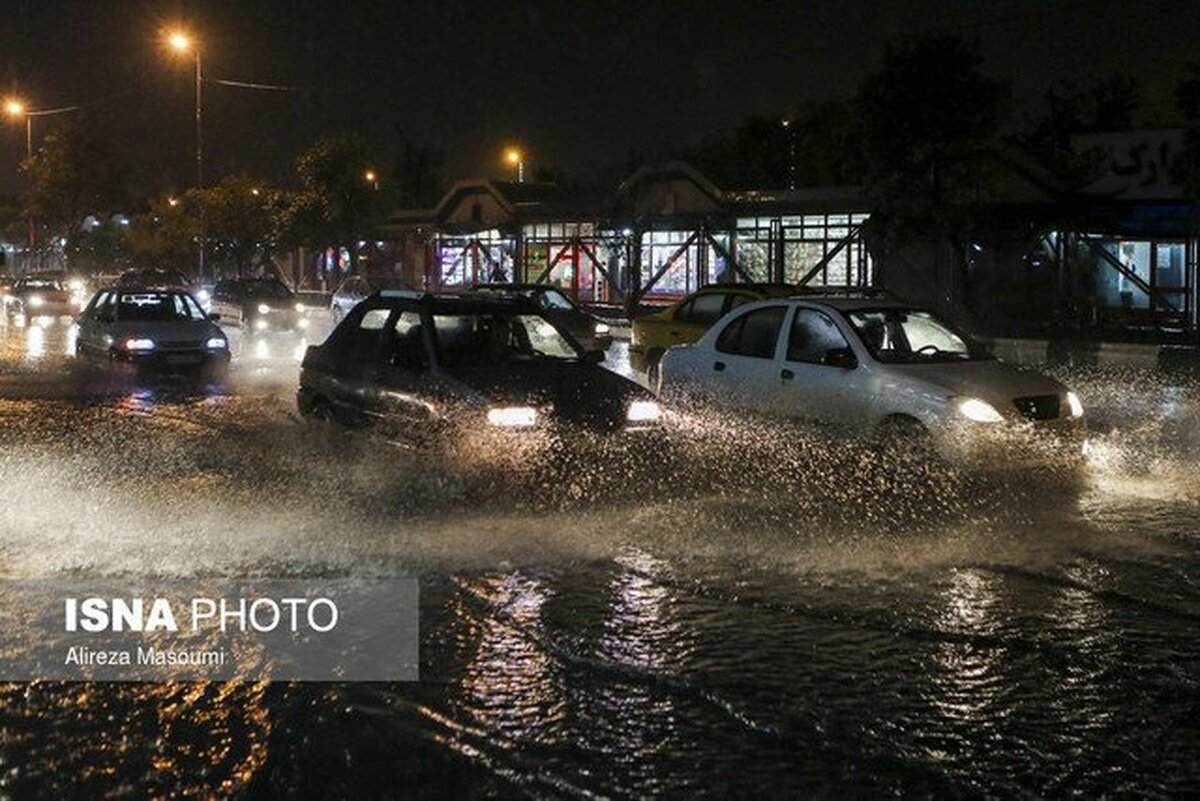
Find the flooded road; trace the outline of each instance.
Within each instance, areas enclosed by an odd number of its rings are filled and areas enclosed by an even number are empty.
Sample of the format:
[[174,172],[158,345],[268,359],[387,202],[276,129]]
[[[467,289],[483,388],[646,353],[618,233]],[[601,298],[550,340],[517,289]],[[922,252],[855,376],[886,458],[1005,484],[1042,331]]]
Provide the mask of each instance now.
[[856,794],[1020,795],[1193,794],[1200,786],[1200,394],[1193,378],[1134,371],[1056,369],[1082,396],[1095,431],[1084,477],[1034,475],[1018,467],[992,476],[896,472],[870,464],[870,454],[771,426],[705,418],[692,421],[689,447],[673,460],[642,454],[643,469],[612,476],[603,462],[523,475],[523,483],[490,484],[487,474],[457,472],[375,438],[311,426],[295,414],[296,342],[245,350],[227,385],[149,384],[80,370],[70,356],[69,330],[58,323],[0,330],[0,576],[415,576],[421,581],[421,682],[410,684],[0,684],[0,796],[194,795],[388,797],[438,793],[567,796]]

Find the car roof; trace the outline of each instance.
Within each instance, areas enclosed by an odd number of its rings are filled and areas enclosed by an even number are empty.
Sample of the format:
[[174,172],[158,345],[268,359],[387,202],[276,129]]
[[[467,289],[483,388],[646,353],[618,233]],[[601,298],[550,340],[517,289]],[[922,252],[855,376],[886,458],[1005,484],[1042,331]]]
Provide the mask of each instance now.
[[555,291],[562,292],[560,288],[552,284],[536,283],[527,282],[514,284],[510,283],[481,283],[473,287],[471,291],[483,290],[488,291],[513,292],[534,292]]
[[488,293],[457,295],[425,293],[407,290],[381,290],[369,296],[362,304],[367,308],[390,308],[419,309],[434,314],[474,314],[529,312],[541,314],[540,308],[529,299],[515,295],[500,296]]
[[740,291],[755,294],[760,294],[766,297],[784,297],[795,294],[799,291],[796,286],[789,284],[765,283],[727,283],[723,284],[711,284],[697,290],[694,294],[726,293],[732,291]]

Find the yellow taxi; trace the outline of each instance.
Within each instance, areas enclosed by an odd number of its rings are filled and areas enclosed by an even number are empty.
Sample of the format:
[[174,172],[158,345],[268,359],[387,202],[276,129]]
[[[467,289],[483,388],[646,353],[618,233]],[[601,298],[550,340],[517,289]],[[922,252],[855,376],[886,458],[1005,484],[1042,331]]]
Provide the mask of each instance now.
[[632,321],[629,354],[631,367],[640,373],[652,374],[666,349],[674,345],[692,343],[700,339],[712,324],[741,304],[766,299],[794,295],[798,291],[795,286],[786,284],[720,284],[705,287],[658,312],[636,318]]

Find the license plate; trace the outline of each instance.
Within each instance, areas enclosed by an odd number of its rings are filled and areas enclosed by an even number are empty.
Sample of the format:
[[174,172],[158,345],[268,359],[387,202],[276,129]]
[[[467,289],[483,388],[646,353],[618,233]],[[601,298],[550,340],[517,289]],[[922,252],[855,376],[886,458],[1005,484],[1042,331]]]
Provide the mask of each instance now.
[[201,355],[189,354],[180,354],[176,355],[168,355],[166,358],[167,363],[173,365],[188,365],[199,364],[202,360]]

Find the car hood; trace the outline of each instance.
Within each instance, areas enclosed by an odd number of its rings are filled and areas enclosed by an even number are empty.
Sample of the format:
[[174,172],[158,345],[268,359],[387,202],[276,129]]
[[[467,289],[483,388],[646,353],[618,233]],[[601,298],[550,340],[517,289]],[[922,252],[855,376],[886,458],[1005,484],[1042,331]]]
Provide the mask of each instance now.
[[630,380],[590,363],[559,361],[551,359],[541,359],[525,362],[507,362],[495,366],[447,371],[448,375],[493,404],[531,405],[540,408],[552,407],[552,416],[561,421],[577,423],[595,428],[610,429],[618,427],[624,423],[627,406],[633,400],[654,398],[649,392]]
[[1062,395],[1068,390],[1062,383],[1036,370],[990,359],[977,361],[907,365],[886,365],[886,370],[955,396],[978,397],[996,406],[1007,405],[1015,398],[1042,395]]
[[113,331],[114,339],[139,338],[150,338],[159,343],[202,343],[211,337],[223,336],[221,330],[213,323],[209,321],[134,322],[117,323]]
[[244,305],[251,307],[256,307],[261,304],[265,304],[270,308],[274,310],[279,310],[294,311],[298,301],[294,298],[246,298],[243,302]]

